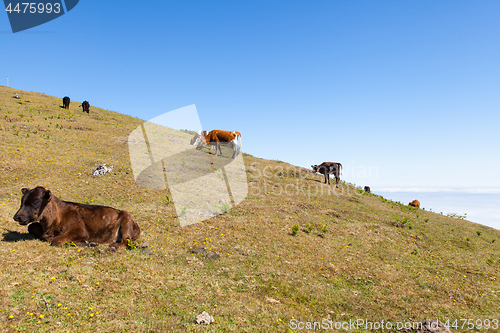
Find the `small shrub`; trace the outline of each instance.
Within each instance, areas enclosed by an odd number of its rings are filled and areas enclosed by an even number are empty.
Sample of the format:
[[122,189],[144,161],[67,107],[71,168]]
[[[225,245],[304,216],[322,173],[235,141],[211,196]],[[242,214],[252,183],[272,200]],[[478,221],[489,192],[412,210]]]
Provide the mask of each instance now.
[[491,265],[495,262],[491,259],[487,259],[486,262],[488,265]]
[[297,233],[299,229],[299,225],[297,224],[295,224],[292,228],[292,234],[294,237]]
[[321,229],[323,233],[326,233],[327,231],[327,226],[325,225],[323,225]]
[[308,232],[311,232],[313,229],[313,225],[311,224],[306,224],[306,226],[308,230]]
[[[231,204],[224,202],[220,205],[220,208],[223,214],[224,214],[230,210],[231,208]],[[183,213],[184,214],[185,210]]]
[[479,237],[481,235],[481,231],[477,230],[476,233]]
[[131,239],[127,239],[127,248],[128,250],[132,250],[137,249],[137,244],[133,241]]
[[470,241],[470,237],[466,237],[466,241]]
[[415,249],[410,253],[413,255],[417,255],[418,253],[417,249]]
[[[67,261],[65,260],[62,257],[60,258],[62,262],[67,268],[67,271],[69,274],[70,270],[70,269],[73,263],[73,258],[71,257],[69,257]],[[67,242],[66,244],[68,244]]]
[[427,223],[429,219],[428,218],[424,218],[424,222],[426,222]]

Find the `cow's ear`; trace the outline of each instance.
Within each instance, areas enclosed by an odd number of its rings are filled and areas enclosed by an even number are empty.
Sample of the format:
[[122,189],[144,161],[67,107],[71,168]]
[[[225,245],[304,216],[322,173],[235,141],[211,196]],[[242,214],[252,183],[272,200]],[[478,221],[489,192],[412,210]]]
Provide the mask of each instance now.
[[46,190],[44,194],[44,199],[48,200],[47,201],[48,203],[51,199],[52,195],[50,190]]
[[21,190],[23,195],[27,193],[28,191],[29,193],[29,189],[27,188],[22,188]]

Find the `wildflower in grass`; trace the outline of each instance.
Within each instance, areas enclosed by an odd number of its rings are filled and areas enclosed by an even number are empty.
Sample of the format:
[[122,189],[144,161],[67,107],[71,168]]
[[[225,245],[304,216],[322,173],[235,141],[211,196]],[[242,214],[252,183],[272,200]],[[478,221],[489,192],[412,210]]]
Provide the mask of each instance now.
[[45,318],[44,317],[43,313],[42,315],[41,313],[39,317],[41,318],[39,319],[41,319]]
[[92,313],[91,312],[90,317],[93,317],[95,315]]
[[55,277],[51,277],[52,281],[53,280],[57,279]]
[[63,305],[60,303],[56,306],[61,307]]
[[9,315],[9,319],[13,319],[15,317],[13,315]]

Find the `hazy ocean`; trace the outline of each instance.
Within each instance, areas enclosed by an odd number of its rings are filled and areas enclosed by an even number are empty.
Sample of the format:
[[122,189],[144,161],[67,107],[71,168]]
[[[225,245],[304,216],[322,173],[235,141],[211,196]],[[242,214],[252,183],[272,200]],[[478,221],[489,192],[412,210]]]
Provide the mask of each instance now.
[[481,224],[500,230],[500,194],[484,193],[450,192],[416,192],[380,191],[372,190],[373,193],[381,195],[385,198],[395,201],[399,201],[406,204],[415,199],[419,200],[422,207],[427,210],[431,210],[438,213],[443,212],[443,214],[454,213],[461,215],[467,214],[466,220]]

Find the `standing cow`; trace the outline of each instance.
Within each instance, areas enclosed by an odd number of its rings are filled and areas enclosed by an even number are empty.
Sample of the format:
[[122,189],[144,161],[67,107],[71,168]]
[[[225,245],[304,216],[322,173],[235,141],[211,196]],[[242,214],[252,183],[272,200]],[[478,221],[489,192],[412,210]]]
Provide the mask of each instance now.
[[85,112],[89,113],[89,111],[90,105],[88,101],[84,101],[80,106],[82,107],[82,111]]
[[322,164],[318,165],[312,165],[311,168],[312,168],[314,173],[318,172],[324,175],[325,175],[325,183],[326,185],[328,179],[328,184],[330,184],[330,179],[329,175],[332,174],[335,176],[336,180],[336,187],[338,187],[338,183],[339,183],[342,166],[340,163],[332,162],[323,162]]
[[[241,150],[241,136],[240,132],[236,131],[213,130],[209,132],[203,131],[198,131],[191,140],[190,144],[197,144],[197,150],[204,146],[210,144],[211,150],[215,150],[216,157],[219,153],[222,157],[222,152],[220,144],[230,144],[233,150],[232,159],[235,159]],[[237,144],[240,139],[240,145]]]
[[66,95],[63,99],[63,106],[65,109],[69,109],[70,105],[70,98],[67,96]]

